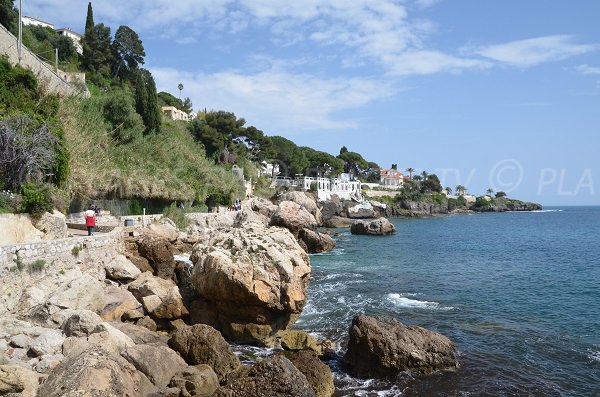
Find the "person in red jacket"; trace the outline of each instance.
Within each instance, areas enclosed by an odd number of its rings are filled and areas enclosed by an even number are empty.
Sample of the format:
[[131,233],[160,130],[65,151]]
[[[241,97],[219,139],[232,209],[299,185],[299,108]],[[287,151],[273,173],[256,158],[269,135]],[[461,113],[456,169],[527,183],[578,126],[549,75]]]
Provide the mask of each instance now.
[[95,212],[92,206],[90,206],[88,210],[84,214],[86,225],[88,232],[88,236],[92,236],[96,225],[96,210]]

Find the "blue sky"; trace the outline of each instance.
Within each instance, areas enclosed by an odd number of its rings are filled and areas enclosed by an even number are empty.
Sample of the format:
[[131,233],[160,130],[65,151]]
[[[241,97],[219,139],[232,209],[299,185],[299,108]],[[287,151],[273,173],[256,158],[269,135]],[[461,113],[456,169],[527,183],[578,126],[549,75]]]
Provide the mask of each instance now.
[[[96,23],[103,22],[116,29],[121,24],[129,25],[140,34],[147,52],[146,65],[154,74],[159,89],[177,94],[177,83],[184,83],[183,95],[191,97],[196,108],[232,111],[269,135],[283,135],[298,143],[336,154],[343,145],[386,167],[392,163],[438,173],[444,186],[466,185],[476,195],[490,188],[507,191],[512,196],[540,202],[547,205],[599,204],[600,184],[600,50],[600,1],[514,0],[487,2],[472,0],[311,0],[290,2],[278,0],[182,0],[170,2],[153,0],[109,1],[93,2]],[[47,0],[25,0],[23,13],[83,31],[87,1]]]

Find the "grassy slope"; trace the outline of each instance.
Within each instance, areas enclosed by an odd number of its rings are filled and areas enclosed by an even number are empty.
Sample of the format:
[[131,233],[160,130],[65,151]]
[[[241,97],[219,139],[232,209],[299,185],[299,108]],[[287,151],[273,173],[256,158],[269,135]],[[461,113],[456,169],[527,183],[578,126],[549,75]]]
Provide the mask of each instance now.
[[243,196],[243,187],[232,175],[230,171],[205,158],[203,147],[194,141],[183,123],[164,121],[161,133],[147,136],[125,144],[118,143],[111,138],[110,131],[94,98],[88,99],[70,98],[63,101],[60,112],[60,117],[64,124],[66,140],[71,157],[70,164],[71,171],[67,186],[72,197],[92,198],[99,197],[128,198],[138,197],[150,199],[181,200],[196,200],[202,202],[212,192],[220,192],[236,196]]

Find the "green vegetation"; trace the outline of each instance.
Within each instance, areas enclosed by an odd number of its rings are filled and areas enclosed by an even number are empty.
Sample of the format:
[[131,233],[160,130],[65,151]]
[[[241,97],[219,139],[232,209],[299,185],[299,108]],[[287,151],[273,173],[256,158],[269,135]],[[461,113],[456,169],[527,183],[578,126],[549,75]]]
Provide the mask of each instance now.
[[0,0],[0,24],[4,25],[9,31],[15,35],[17,35],[19,15],[18,10],[13,6],[14,0]]
[[21,211],[31,214],[33,217],[38,218],[45,212],[51,212],[53,208],[53,204],[51,188],[48,184],[26,182],[21,185],[22,193],[22,198]]
[[82,251],[82,247],[79,245],[74,245],[71,251],[71,253],[74,257],[78,257],[80,252]]
[[29,269],[30,273],[33,272],[38,272],[42,271],[45,267],[46,266],[46,262],[45,261],[41,259],[38,259],[33,262],[29,264]]
[[190,222],[189,218],[186,217],[186,212],[183,208],[178,208],[174,202],[171,206],[165,208],[163,212],[163,216],[169,219],[174,222],[178,229],[183,230],[189,226]]

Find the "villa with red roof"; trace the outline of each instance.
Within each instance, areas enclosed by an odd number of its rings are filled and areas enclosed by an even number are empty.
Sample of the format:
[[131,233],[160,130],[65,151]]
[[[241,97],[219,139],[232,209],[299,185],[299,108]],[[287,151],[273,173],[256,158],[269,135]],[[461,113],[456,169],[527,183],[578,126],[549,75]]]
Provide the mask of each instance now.
[[397,168],[397,164],[392,164],[391,169],[380,169],[380,185],[392,187],[396,187],[401,188],[404,182],[404,176]]

